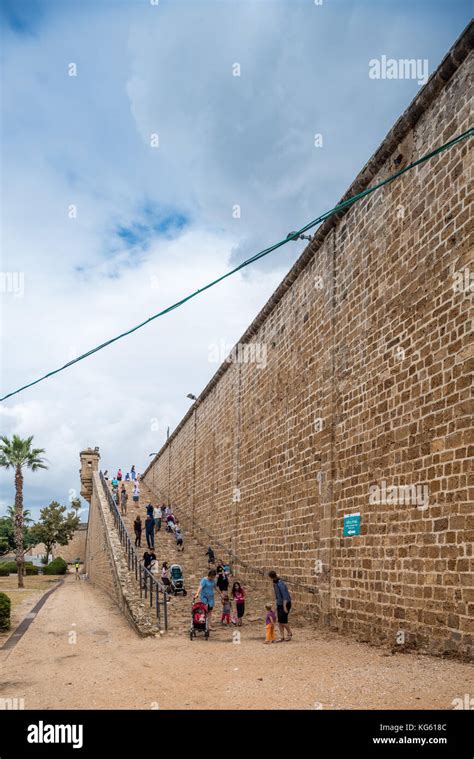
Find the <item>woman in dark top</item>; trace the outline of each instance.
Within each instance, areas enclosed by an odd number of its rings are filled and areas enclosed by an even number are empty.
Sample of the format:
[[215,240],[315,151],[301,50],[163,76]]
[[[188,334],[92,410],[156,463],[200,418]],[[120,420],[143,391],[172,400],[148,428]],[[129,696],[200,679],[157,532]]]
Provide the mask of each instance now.
[[156,556],[153,550],[152,552],[147,551],[146,550],[143,556],[144,565],[146,569],[151,570],[151,569],[153,565],[156,560]]
[[141,543],[142,525],[141,519],[139,515],[138,514],[136,518],[134,521],[135,543],[135,547],[140,547]]

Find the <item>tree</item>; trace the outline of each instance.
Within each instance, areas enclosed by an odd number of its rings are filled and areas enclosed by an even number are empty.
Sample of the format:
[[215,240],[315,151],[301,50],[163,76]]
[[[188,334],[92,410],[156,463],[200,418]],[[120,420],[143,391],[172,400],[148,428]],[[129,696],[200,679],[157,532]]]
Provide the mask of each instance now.
[[18,587],[24,587],[24,556],[23,533],[23,468],[29,468],[34,472],[40,469],[47,469],[47,465],[41,457],[45,451],[41,448],[32,448],[33,436],[23,439],[14,434],[11,440],[5,436],[0,436],[0,467],[7,469],[13,468],[15,472],[15,545],[18,580]]
[[[15,536],[15,510],[13,506],[7,507],[7,515],[0,518],[0,556],[10,553],[15,551],[16,547]],[[24,510],[23,515],[23,542],[24,550],[28,550],[35,542],[32,538],[30,532],[30,526],[33,520],[29,518],[30,510]]]
[[81,508],[81,501],[79,497],[76,497],[71,499],[70,504],[71,502],[71,508],[75,511],[77,516]]
[[31,529],[31,534],[36,543],[44,543],[46,551],[46,555],[50,555],[57,544],[61,545],[65,545],[69,542],[80,523],[79,517],[76,514],[76,509],[67,513],[67,508],[56,501],[52,501],[48,506],[40,510],[40,517],[38,521]]

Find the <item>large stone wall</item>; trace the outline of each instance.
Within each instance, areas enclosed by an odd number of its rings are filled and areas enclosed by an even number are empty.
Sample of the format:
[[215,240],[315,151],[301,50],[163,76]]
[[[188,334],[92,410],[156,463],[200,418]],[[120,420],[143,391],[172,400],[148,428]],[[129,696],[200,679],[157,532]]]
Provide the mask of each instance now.
[[85,570],[90,580],[112,598],[117,604],[121,605],[120,595],[110,542],[113,532],[113,525],[106,522],[106,516],[107,506],[101,492],[101,485],[97,474],[92,475],[97,478],[96,486],[93,491],[90,503],[86,547],[86,553]]
[[[326,222],[240,342],[259,345],[268,351],[266,366],[237,360],[223,365],[146,471],[143,480],[164,499],[171,500],[188,530],[195,524],[196,533],[232,551],[240,574],[254,580],[260,571],[274,568],[289,581],[297,607],[320,622],[371,640],[420,646],[432,651],[466,655],[471,650],[473,618],[472,531],[473,478],[472,385],[472,292],[455,286],[473,254],[468,195],[473,139],[464,141],[355,204],[343,214]],[[349,196],[381,180],[469,128],[471,97],[469,77],[473,58],[471,25],[347,191]],[[361,512],[361,535],[343,538],[344,514]],[[389,491],[387,502],[376,503],[375,490],[406,485],[417,486],[417,492]]]
[[55,556],[60,556],[65,559],[68,563],[73,563],[78,557],[82,563],[84,563],[86,554],[87,523],[83,524],[80,524],[78,528],[67,545],[63,546],[58,545],[53,552]]

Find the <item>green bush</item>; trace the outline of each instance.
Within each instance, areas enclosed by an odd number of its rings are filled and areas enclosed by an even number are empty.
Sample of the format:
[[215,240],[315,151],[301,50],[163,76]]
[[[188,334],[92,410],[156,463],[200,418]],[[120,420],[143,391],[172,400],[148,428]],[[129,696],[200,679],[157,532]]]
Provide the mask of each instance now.
[[3,570],[7,570],[10,574],[12,573],[16,573],[17,571],[17,566],[15,561],[7,561],[0,564],[0,566]]
[[[10,574],[17,574],[17,565],[15,561],[11,561],[0,564],[0,570],[6,570]],[[31,562],[25,562],[25,575],[34,575],[38,574],[38,568],[34,566]]]
[[51,575],[62,575],[66,573],[67,569],[67,563],[62,557],[58,557],[49,563],[47,567],[44,568],[44,574]]
[[0,565],[0,577],[3,576],[9,576],[10,573],[8,567],[7,567],[4,565]]
[[11,608],[11,602],[9,597],[4,593],[0,593],[0,630],[4,631],[9,629],[11,624],[10,616]]

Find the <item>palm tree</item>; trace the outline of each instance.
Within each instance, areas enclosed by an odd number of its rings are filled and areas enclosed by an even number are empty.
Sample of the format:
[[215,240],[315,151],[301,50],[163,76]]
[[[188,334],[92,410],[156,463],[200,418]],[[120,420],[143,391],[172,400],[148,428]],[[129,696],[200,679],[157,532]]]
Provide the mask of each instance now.
[[23,468],[26,467],[34,471],[48,468],[41,456],[45,451],[41,448],[36,449],[31,447],[33,436],[23,439],[14,434],[11,440],[5,436],[0,436],[0,467],[15,469],[15,529],[16,559],[18,575],[18,587],[24,587],[23,575],[24,571],[23,521],[24,523],[23,502]]
[[[28,509],[23,509],[23,523],[26,525],[33,523],[33,519],[30,518],[31,511]],[[14,521],[15,517],[15,506],[7,506],[7,512],[8,518]]]

